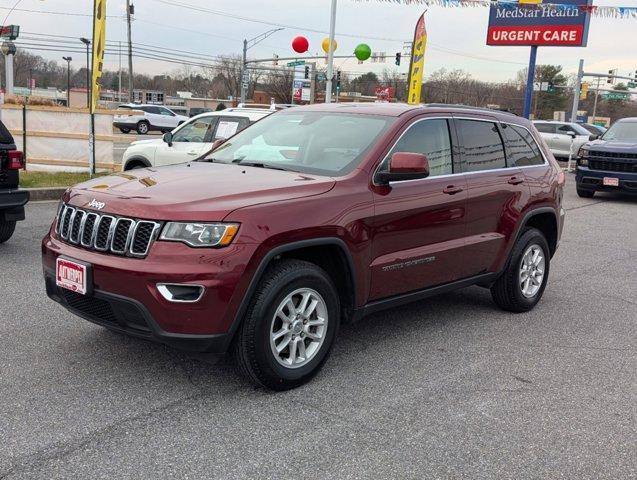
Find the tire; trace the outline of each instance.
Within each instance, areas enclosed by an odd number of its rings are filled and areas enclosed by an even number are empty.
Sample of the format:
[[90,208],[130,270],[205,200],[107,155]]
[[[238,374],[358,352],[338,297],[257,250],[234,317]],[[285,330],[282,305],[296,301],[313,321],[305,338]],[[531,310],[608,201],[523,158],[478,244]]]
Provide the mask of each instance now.
[[119,128],[120,132],[124,134],[128,134],[131,130],[132,129],[124,128]]
[[[329,276],[320,268],[310,262],[286,259],[275,263],[267,269],[260,281],[234,341],[233,354],[240,372],[256,385],[279,391],[295,388],[309,381],[320,369],[328,357],[340,324],[340,305],[337,292]],[[309,307],[318,301],[308,318],[296,316],[285,301],[291,296],[292,306],[298,309],[307,293]],[[292,322],[284,322],[282,316],[276,315],[280,311],[282,315],[293,318]],[[273,332],[283,332],[278,339],[273,339]],[[277,355],[273,349],[282,347],[281,353]],[[301,355],[300,343],[303,343],[305,354]],[[292,366],[291,358],[297,364]]]
[[582,198],[591,198],[594,196],[595,192],[594,190],[590,190],[579,188],[581,187],[576,186],[576,191],[578,196]]
[[[497,305],[504,310],[517,313],[529,311],[538,303],[542,296],[547,283],[550,267],[550,251],[546,240],[542,232],[534,228],[529,228],[523,231],[513,248],[507,265],[503,273],[491,287],[492,298]],[[540,250],[543,260],[542,264],[533,266],[529,281],[525,284],[522,280],[524,256],[534,247]],[[536,285],[532,278],[537,279],[539,268],[543,272],[539,281],[540,285]]]
[[147,134],[150,129],[150,124],[146,121],[139,121],[137,125],[136,130],[138,134],[143,135]]
[[16,222],[14,221],[10,221],[0,220],[0,244],[5,242],[11,238],[15,230]]

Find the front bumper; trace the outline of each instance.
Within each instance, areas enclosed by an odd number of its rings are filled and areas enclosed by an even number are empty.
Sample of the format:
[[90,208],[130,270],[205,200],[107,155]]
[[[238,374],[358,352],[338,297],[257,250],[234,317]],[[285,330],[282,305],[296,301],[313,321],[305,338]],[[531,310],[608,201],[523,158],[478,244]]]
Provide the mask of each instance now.
[[[180,243],[155,241],[151,247],[148,256],[141,259],[97,252],[62,242],[53,232],[43,238],[42,249],[44,274],[49,297],[77,315],[111,329],[160,342],[182,349],[223,353],[227,349],[237,325],[239,308],[249,284],[252,269],[248,266],[256,247],[249,245],[232,245],[223,249],[194,249]],[[59,255],[90,264],[92,273],[92,293],[86,296],[62,289],[55,285],[55,262]],[[196,303],[174,303],[164,298],[156,287],[158,283],[195,284],[205,287],[204,295]]]
[[[637,173],[598,170],[594,170],[578,165],[576,172],[576,183],[578,188],[593,191],[621,191],[627,193],[637,194]],[[604,177],[610,177],[619,179],[619,187],[602,185]]]
[[0,190],[0,220],[11,221],[17,221],[24,220],[25,216],[24,206],[28,201],[30,197],[29,191],[17,189],[10,189],[6,190]]

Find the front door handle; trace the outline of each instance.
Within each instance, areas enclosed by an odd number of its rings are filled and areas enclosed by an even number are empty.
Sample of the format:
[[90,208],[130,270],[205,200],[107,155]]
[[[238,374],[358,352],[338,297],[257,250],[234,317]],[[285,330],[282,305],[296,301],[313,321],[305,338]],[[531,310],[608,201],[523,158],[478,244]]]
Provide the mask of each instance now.
[[516,176],[513,176],[509,178],[508,183],[512,185],[516,185],[520,184],[524,182],[524,179],[520,177]]
[[443,193],[451,195],[462,192],[463,190],[463,188],[457,186],[451,185],[449,185],[443,189]]

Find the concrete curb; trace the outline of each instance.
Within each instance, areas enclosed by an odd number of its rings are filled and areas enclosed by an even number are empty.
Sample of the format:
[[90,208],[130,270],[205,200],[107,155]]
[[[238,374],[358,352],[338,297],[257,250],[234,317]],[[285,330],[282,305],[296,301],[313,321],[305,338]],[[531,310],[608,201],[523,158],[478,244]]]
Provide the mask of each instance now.
[[30,193],[30,201],[59,200],[63,194],[69,187],[44,187],[40,188],[31,188],[23,189]]

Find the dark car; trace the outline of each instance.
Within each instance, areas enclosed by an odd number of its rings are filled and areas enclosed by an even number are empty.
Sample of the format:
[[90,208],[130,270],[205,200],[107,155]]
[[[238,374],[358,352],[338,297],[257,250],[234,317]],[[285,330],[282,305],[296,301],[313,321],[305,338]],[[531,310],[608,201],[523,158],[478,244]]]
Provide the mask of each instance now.
[[490,289],[495,303],[507,311],[522,312],[532,309],[541,298],[562,231],[564,174],[529,120],[496,111],[446,106],[412,106],[396,104],[331,104],[282,110],[239,132],[199,160],[174,166],[133,170],[77,185],[65,193],[57,216],[42,243],[43,265],[48,295],[74,313],[107,328],[181,348],[222,353],[231,350],[243,372],[256,383],[276,390],[296,387],[311,378],[325,362],[341,323],[353,321],[373,312],[475,284]]
[[596,191],[621,191],[625,193],[637,193],[637,117],[621,119],[614,123],[600,139],[587,143],[580,149],[577,162],[576,181],[577,192],[580,197],[591,198]]
[[591,139],[593,140],[602,136],[607,130],[607,128],[602,126],[597,125],[588,123],[579,123],[582,127],[589,131],[594,138]]
[[16,149],[13,137],[2,122],[0,122],[0,243],[3,243],[10,239],[14,232],[17,221],[24,220],[25,216],[25,211],[24,207],[29,199],[29,192],[24,190],[19,189],[19,170],[24,168],[24,160],[22,152]]

